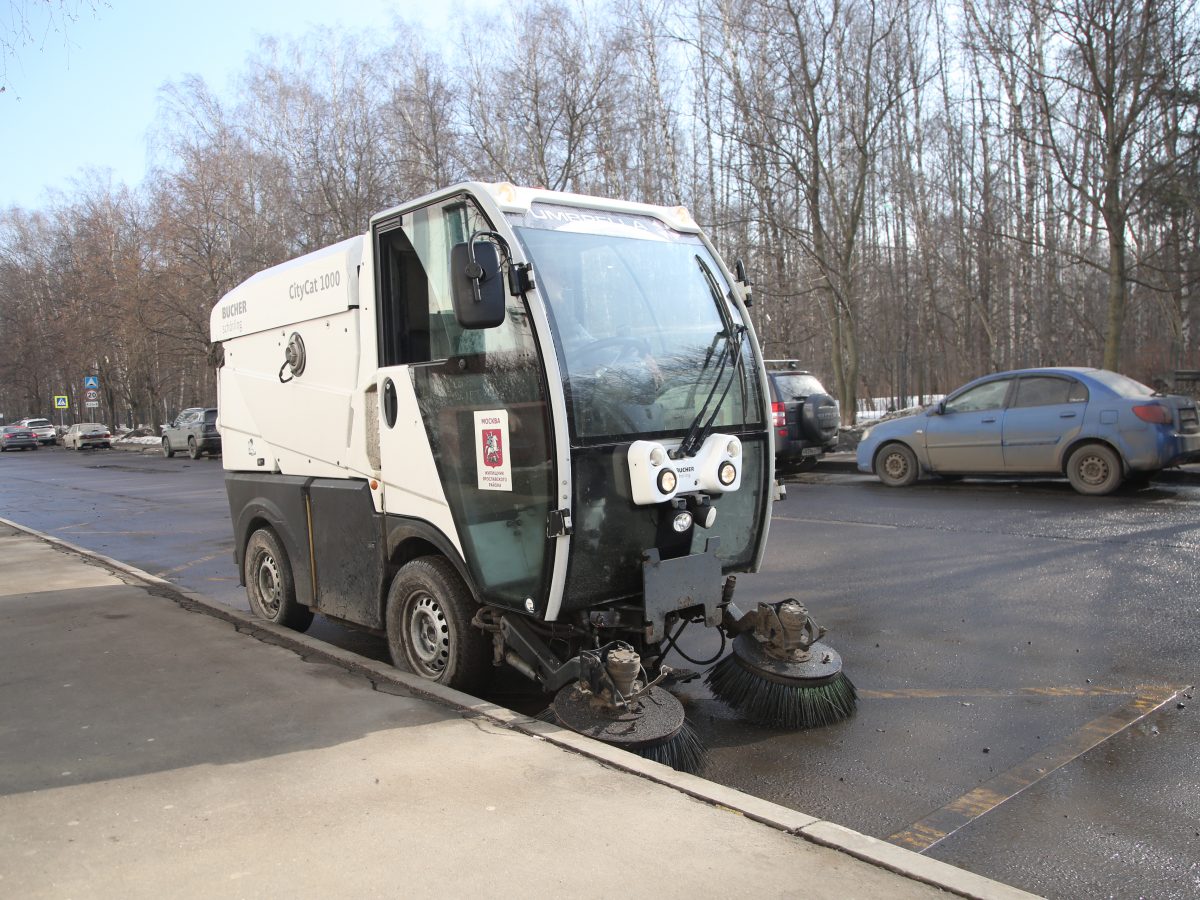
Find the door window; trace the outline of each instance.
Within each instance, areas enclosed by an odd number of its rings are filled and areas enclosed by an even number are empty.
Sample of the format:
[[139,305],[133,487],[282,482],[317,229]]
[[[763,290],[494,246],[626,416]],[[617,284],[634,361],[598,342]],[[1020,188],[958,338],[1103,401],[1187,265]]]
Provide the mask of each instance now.
[[1088,392],[1084,385],[1072,379],[1050,376],[1028,376],[1020,379],[1018,383],[1015,398],[1011,406],[1017,408],[1056,405],[1075,402],[1088,402]]
[[963,392],[945,403],[945,412],[949,414],[956,413],[982,411],[1002,408],[1010,384],[1012,379],[1002,379],[982,384]]

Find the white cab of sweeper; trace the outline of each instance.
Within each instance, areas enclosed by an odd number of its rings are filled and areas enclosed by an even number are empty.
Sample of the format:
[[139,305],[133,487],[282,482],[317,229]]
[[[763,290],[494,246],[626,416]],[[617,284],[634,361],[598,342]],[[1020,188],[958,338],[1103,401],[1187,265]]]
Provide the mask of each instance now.
[[[468,182],[374,216],[368,233],[270,268],[227,293],[211,311],[211,338],[224,350],[219,375],[219,417],[238,559],[255,528],[273,528],[290,557],[300,604],[380,628],[387,596],[349,600],[351,590],[385,594],[396,569],[417,552],[442,554],[453,564],[477,602],[554,622],[614,603],[640,603],[647,590],[646,561],[656,558],[655,592],[678,581],[686,595],[646,603],[653,634],[691,599],[711,623],[719,616],[721,574],[757,570],[764,551],[775,483],[765,373],[739,284],[686,210],[494,184]],[[366,589],[345,557],[360,553],[382,557]]]

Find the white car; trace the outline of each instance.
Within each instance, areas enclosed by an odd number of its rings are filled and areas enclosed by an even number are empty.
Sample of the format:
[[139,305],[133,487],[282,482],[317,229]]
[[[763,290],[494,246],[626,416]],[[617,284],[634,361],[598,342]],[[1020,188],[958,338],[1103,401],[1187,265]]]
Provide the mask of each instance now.
[[71,426],[63,437],[63,445],[69,449],[80,450],[87,448],[103,447],[107,449],[111,448],[111,434],[107,426],[97,423],[82,423]]
[[20,420],[17,424],[33,431],[36,439],[41,444],[55,444],[57,440],[57,433],[55,428],[51,422],[44,418],[28,418]]

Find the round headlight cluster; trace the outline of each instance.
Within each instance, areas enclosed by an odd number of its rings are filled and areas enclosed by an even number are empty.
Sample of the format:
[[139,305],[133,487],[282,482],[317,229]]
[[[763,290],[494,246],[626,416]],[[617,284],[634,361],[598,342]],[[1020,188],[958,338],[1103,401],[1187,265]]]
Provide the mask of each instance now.
[[693,515],[689,512],[685,511],[677,514],[673,520],[673,527],[676,532],[683,533],[687,531],[692,527],[693,521]]
[[718,479],[722,485],[727,486],[733,484],[737,477],[737,470],[734,464],[726,459],[719,467],[717,474]]
[[674,470],[670,469],[663,469],[659,474],[657,478],[657,486],[659,491],[663,494],[670,494],[674,492],[677,486],[677,476]]

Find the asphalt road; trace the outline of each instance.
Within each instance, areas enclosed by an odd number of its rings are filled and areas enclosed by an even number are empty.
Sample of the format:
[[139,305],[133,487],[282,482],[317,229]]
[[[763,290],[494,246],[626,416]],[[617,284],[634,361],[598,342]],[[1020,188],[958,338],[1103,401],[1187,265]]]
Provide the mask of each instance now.
[[[1200,729],[1191,695],[1200,636],[1193,624],[1200,609],[1193,574],[1200,537],[1200,486],[1159,485],[1106,498],[1085,498],[1056,482],[923,484],[893,491],[866,477],[817,472],[790,486],[788,500],[777,506],[765,571],[739,579],[739,602],[798,596],[826,626],[861,694],[859,712],[845,723],[810,732],[788,733],[745,725],[695,682],[683,688],[691,720],[711,751],[706,777],[1050,897],[1200,897],[1200,757],[1195,753]],[[239,608],[247,606],[236,578],[220,463],[119,452],[74,453],[56,448],[0,456],[0,515],[117,558]],[[387,654],[381,641],[317,621],[313,634],[379,659]],[[685,648],[696,657],[716,650],[712,636],[699,629]],[[492,698],[515,705],[531,702],[507,685]]]

